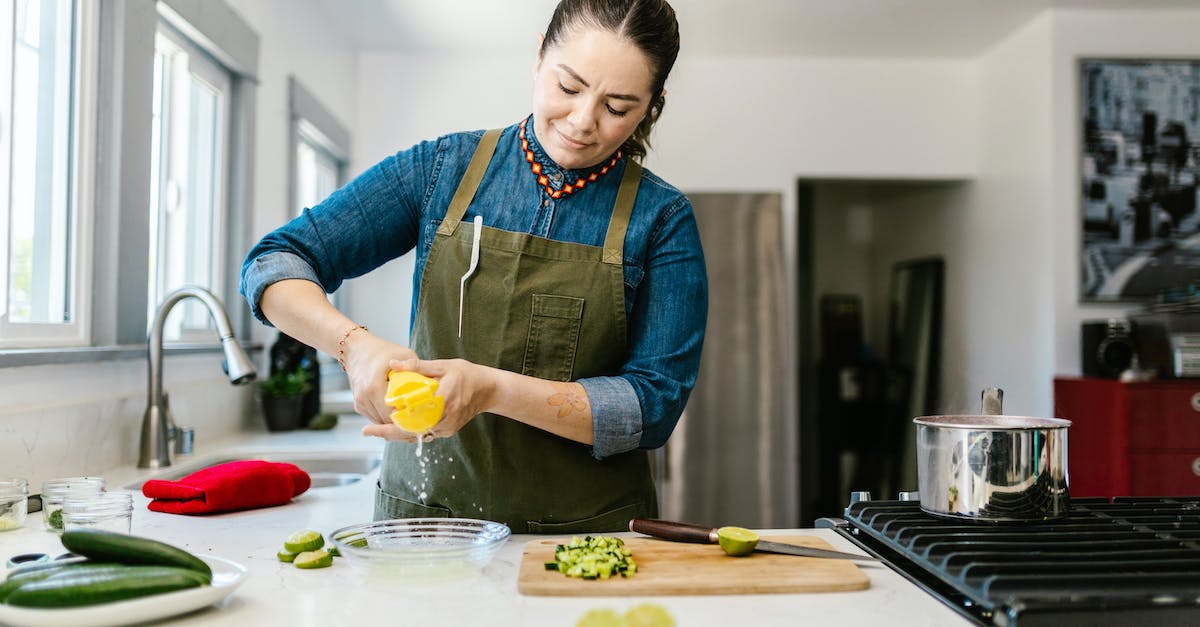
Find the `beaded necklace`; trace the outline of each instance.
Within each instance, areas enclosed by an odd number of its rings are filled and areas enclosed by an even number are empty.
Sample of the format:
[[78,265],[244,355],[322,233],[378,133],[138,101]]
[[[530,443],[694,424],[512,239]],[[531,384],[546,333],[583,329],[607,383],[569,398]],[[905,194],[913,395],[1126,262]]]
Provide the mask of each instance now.
[[621,159],[622,153],[619,149],[609,162],[599,170],[591,173],[585,177],[581,177],[573,184],[567,183],[558,190],[552,189],[548,177],[544,174],[542,165],[537,161],[526,137],[526,126],[528,117],[520,123],[519,137],[521,141],[521,148],[524,152],[526,161],[531,164],[531,170],[536,177],[538,184],[542,186],[550,197],[558,199],[586,186],[590,182],[594,182],[609,171]]

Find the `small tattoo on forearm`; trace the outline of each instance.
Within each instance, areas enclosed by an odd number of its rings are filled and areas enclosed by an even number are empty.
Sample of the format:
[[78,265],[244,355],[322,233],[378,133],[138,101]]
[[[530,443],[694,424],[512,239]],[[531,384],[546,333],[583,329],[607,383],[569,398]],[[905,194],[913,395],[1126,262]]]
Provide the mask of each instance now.
[[589,403],[581,393],[579,385],[567,383],[555,383],[554,386],[557,391],[547,399],[548,405],[558,408],[557,413],[557,418],[563,418],[574,412],[586,413]]

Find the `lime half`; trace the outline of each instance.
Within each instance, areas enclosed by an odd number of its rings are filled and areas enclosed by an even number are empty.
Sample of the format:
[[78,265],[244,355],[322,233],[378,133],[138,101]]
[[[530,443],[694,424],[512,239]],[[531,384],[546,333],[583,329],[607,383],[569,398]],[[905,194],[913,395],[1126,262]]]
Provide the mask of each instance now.
[[296,554],[285,550],[281,550],[277,552],[277,558],[281,561],[290,563],[294,561]]
[[293,533],[287,538],[284,544],[285,550],[292,553],[297,554],[308,551],[314,551],[321,548],[324,544],[324,538],[319,532],[311,530],[301,530]]
[[753,552],[759,540],[759,536],[751,530],[739,527],[726,526],[718,529],[718,541],[721,547],[728,555],[737,557],[749,555]]

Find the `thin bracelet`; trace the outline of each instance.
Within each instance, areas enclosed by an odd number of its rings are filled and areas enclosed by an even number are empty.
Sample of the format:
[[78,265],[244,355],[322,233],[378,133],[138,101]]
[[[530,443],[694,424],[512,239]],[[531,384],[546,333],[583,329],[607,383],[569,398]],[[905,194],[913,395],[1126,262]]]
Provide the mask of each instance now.
[[[344,333],[338,341],[339,347],[344,347],[349,336],[354,332],[358,330],[368,331],[367,327],[363,325],[358,325],[351,328]],[[343,371],[347,371],[344,360],[345,351],[344,348],[338,348],[336,360],[342,367]]]

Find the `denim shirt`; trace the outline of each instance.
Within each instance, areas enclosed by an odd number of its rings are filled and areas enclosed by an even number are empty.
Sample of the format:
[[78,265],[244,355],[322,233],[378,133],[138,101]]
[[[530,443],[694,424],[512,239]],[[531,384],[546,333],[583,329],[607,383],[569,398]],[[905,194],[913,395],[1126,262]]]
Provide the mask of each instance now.
[[[645,169],[624,243],[624,302],[628,323],[627,356],[619,372],[579,380],[589,396],[594,422],[593,456],[599,458],[640,448],[662,447],[677,423],[696,380],[707,316],[707,275],[691,202],[678,190]],[[266,236],[250,251],[242,267],[241,290],[257,319],[269,325],[260,308],[261,295],[268,285],[284,279],[307,279],[331,293],[346,279],[358,277],[416,248],[411,321],[415,319],[422,274],[436,230],[482,135],[482,131],[446,135],[389,156],[301,215]],[[486,207],[485,226],[602,248],[627,156],[601,177],[571,194],[554,199],[539,185],[521,148],[517,124],[504,129],[494,156],[463,221],[472,221],[475,207]],[[531,117],[526,139],[554,190],[599,170],[608,160],[588,170],[562,170],[551,160],[536,140]]]

